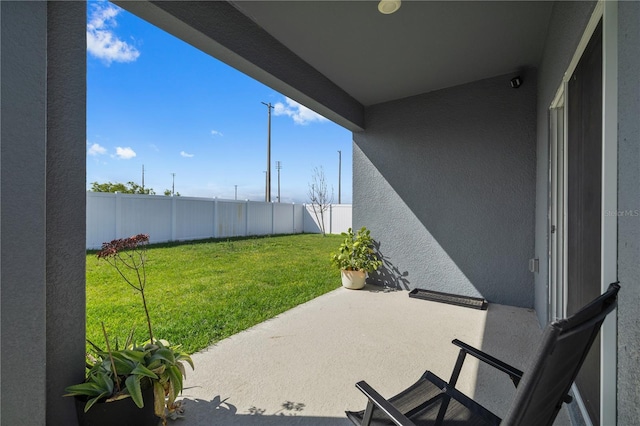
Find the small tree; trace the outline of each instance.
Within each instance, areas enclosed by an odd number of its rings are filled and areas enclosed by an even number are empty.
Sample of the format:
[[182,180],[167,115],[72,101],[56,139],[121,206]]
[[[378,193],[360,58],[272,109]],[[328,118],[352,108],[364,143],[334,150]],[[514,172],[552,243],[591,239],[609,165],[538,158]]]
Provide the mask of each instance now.
[[322,235],[325,236],[326,234],[324,218],[324,214],[333,202],[333,187],[331,190],[331,194],[329,194],[328,188],[325,175],[322,166],[313,168],[312,180],[309,184],[308,196],[316,219],[319,225]]
[[96,192],[103,192],[114,193],[116,192],[128,194],[139,194],[154,195],[155,193],[153,189],[149,188],[144,188],[134,182],[129,181],[125,184],[121,183],[113,183],[109,182],[103,183],[93,182],[91,185],[91,191]]

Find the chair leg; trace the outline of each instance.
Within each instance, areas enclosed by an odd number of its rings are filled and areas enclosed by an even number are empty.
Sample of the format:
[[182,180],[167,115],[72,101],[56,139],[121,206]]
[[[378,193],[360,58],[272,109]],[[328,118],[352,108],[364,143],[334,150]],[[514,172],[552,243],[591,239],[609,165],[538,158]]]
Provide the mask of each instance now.
[[466,355],[465,351],[461,349],[458,356],[456,363],[452,372],[451,377],[449,381],[449,385],[452,387],[455,387],[461,371]]
[[369,400],[366,407],[363,417],[361,426],[370,426],[374,405],[374,404]]

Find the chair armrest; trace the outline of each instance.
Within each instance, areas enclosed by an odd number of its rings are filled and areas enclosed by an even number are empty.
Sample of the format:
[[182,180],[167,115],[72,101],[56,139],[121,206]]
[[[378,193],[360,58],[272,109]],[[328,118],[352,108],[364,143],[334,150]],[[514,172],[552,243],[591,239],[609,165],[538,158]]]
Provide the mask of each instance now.
[[373,404],[379,408],[392,421],[398,426],[414,426],[416,425],[397,409],[388,401],[364,381],[360,381],[355,386],[369,399],[369,403],[367,406],[363,420],[362,426],[368,426],[369,424]]
[[515,385],[517,387],[522,377],[523,372],[508,364],[492,356],[469,345],[455,338],[451,343],[461,348],[464,352],[469,354],[495,368],[507,374]]

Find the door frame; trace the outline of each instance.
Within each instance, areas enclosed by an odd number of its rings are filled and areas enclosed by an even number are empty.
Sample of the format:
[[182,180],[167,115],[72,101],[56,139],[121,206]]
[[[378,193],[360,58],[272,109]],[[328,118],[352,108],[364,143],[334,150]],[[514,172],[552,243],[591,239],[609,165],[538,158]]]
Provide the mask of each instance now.
[[[567,138],[566,119],[567,84],[600,20],[603,20],[603,71],[602,182],[601,269],[600,285],[603,293],[609,284],[617,280],[617,148],[618,57],[617,53],[618,25],[618,2],[599,0],[555,96],[550,106],[549,177],[549,209],[548,216],[549,258],[549,320],[566,315],[566,173],[566,142]],[[615,314],[608,316],[602,326],[600,353],[601,357],[600,374],[600,425],[616,425],[617,385],[617,323]],[[591,423],[574,384],[576,400],[586,422]],[[557,235],[552,235],[552,228],[555,224]],[[559,176],[564,180],[559,183]],[[557,128],[562,123],[562,129]]]
[[567,120],[565,105],[566,84],[563,82],[563,92],[553,104],[549,112],[549,167],[548,188],[549,200],[548,223],[548,240],[549,244],[548,257],[548,271],[549,293],[548,322],[566,317],[567,281],[566,257],[567,249],[566,239],[567,215],[566,201],[567,197],[567,166],[566,162],[567,132],[565,124]]

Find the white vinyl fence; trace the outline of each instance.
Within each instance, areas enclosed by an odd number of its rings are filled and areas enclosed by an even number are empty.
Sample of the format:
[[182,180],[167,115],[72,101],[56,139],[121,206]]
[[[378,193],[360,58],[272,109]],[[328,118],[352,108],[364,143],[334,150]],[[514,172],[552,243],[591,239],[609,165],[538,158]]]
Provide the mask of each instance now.
[[[87,193],[87,204],[86,243],[87,249],[98,249],[105,242],[142,233],[149,234],[151,243],[243,236],[306,233],[320,233],[320,228],[311,205],[227,200],[202,198],[91,192]],[[324,218],[326,232],[339,234],[351,227],[352,217],[352,205],[341,205],[331,205]]]

